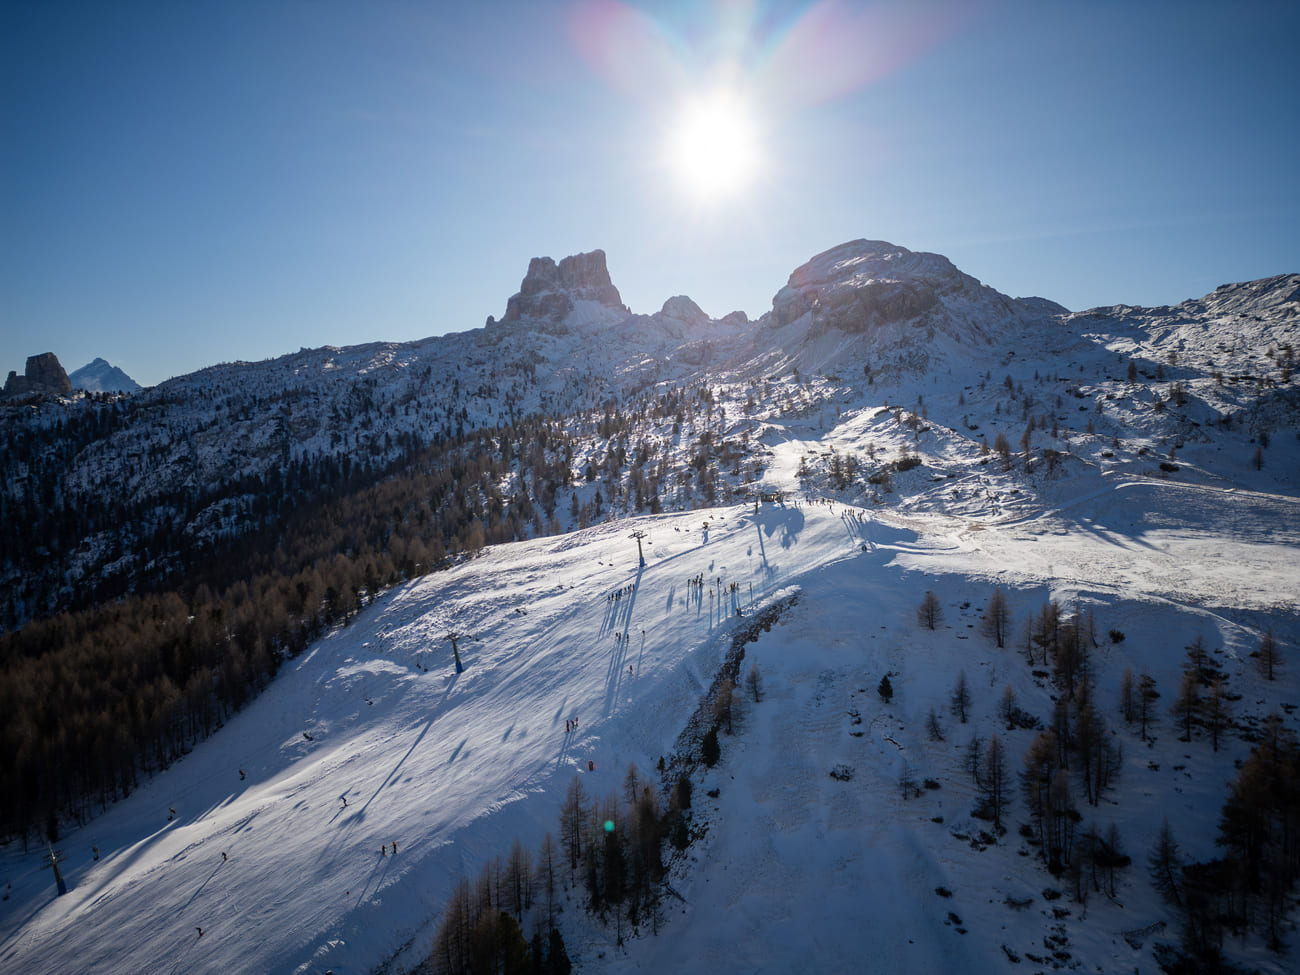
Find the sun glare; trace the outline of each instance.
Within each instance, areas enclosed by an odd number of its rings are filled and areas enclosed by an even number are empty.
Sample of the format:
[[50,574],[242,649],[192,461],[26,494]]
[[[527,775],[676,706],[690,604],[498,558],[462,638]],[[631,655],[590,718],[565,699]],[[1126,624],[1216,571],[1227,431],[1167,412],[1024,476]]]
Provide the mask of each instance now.
[[685,105],[677,118],[669,139],[668,164],[683,188],[700,202],[714,202],[737,196],[751,186],[757,173],[760,154],[757,127],[752,110],[734,93],[720,91],[696,98]]

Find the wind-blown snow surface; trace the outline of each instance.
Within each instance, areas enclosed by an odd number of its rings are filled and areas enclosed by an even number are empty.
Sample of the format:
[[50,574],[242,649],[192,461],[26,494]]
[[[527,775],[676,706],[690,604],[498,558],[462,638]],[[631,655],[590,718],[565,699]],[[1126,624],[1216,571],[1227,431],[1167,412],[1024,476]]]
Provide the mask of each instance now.
[[[407,962],[427,951],[434,919],[454,881],[507,850],[516,836],[532,848],[556,823],[562,793],[576,773],[594,796],[618,790],[629,761],[648,773],[671,746],[714,675],[736,623],[730,602],[686,584],[691,577],[736,584],[746,613],[797,588],[799,603],[747,652],[763,668],[768,696],[744,708],[721,764],[696,782],[696,814],[709,830],[673,868],[666,932],[615,948],[612,931],[582,920],[576,898],[565,915],[571,955],[589,970],[704,971],[864,970],[919,971],[1002,971],[1008,962],[1000,947],[1041,952],[1048,875],[1011,829],[999,844],[974,852],[968,840],[988,825],[971,819],[972,793],[959,759],[970,734],[941,708],[958,668],[969,673],[984,734],[1004,684],[1017,687],[1021,707],[1047,718],[1051,692],[1014,650],[996,651],[975,625],[994,580],[1009,585],[1018,620],[1050,596],[1094,605],[1101,626],[1126,630],[1126,643],[1101,649],[1099,700],[1113,702],[1123,666],[1149,667],[1170,701],[1187,643],[1202,632],[1251,714],[1297,699],[1295,669],[1266,686],[1248,659],[1263,612],[1295,595],[1300,517],[1294,499],[1143,481],[1087,496],[1041,515],[1000,524],[821,503],[751,506],[633,520],[487,551],[478,559],[395,590],[292,662],[264,695],[185,759],[61,843],[69,894],[58,898],[36,851],[6,850],[0,863],[14,890],[0,918],[0,967],[13,972],[361,972],[404,946]],[[1150,751],[1125,730],[1124,803],[1084,813],[1103,829],[1114,819],[1140,865],[1164,814],[1172,819],[1189,856],[1209,856],[1224,784],[1247,747],[1235,738],[1215,756],[1206,742],[1181,743],[1167,727]],[[1138,867],[1129,873],[1117,906],[1103,899],[1059,925],[1072,953],[1090,968],[1133,967],[1142,955],[1119,936],[1165,916]],[[934,633],[917,628],[914,608],[926,588],[942,595],[947,619]],[[904,804],[896,786],[903,763],[943,787]],[[937,701],[949,733],[945,743],[926,739],[925,718]],[[1033,732],[1004,732],[1014,764]],[[457,632],[465,673],[454,675],[447,633]],[[888,671],[897,695],[885,706],[874,689]],[[643,569],[629,534],[649,533]],[[828,776],[837,763],[855,769],[847,783]],[[1005,898],[1034,904],[1012,912]]]

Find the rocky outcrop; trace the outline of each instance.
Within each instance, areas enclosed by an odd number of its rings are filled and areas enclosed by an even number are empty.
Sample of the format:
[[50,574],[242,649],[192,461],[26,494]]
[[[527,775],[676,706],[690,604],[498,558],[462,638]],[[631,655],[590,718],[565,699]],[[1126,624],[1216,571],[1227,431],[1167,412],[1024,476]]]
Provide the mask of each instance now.
[[769,323],[777,328],[811,314],[809,334],[818,335],[834,329],[848,334],[873,332],[886,325],[911,322],[918,324],[948,318],[958,306],[969,308],[976,305],[995,317],[1013,317],[1023,313],[1011,300],[957,269],[947,258],[937,254],[916,252],[882,241],[856,240],[819,254],[793,272],[786,285],[774,298]]
[[18,376],[14,370],[10,372],[4,388],[4,395],[8,397],[43,394],[65,396],[72,392],[72,385],[68,375],[53,352],[27,357],[24,376]]
[[591,301],[616,309],[625,310],[618,290],[612,283],[606,264],[605,252],[599,250],[566,257],[558,263],[548,257],[533,258],[518,293],[509,299],[502,323],[511,323],[523,320],[556,323],[565,318],[574,308],[577,301]]

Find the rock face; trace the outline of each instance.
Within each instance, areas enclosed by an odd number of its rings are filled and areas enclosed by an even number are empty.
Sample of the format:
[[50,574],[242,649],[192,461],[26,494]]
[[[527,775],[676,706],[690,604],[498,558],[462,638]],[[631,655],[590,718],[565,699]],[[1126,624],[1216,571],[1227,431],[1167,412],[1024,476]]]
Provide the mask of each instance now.
[[812,335],[835,329],[848,333],[870,332],[885,324],[918,319],[935,309],[945,297],[987,298],[995,295],[1010,305],[1010,300],[983,286],[977,280],[958,270],[948,259],[938,254],[919,253],[882,241],[854,240],[819,254],[793,272],[784,288],[774,297],[770,323],[778,328],[812,312]]
[[54,353],[44,353],[28,357],[25,366],[25,376],[19,377],[14,370],[10,372],[4,388],[4,396],[16,396],[46,394],[62,396],[72,393],[72,385],[68,375]]
[[558,323],[573,310],[575,301],[592,301],[617,309],[623,309],[621,297],[607,270],[605,253],[600,249],[564,258],[558,264],[549,257],[532,258],[518,294],[510,297],[502,323],[510,323],[525,320]]

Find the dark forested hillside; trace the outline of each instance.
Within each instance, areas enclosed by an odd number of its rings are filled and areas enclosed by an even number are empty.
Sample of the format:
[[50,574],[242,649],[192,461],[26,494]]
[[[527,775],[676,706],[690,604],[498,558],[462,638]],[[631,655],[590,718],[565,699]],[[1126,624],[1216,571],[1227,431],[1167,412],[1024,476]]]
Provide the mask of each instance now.
[[[618,513],[657,511],[703,499],[714,500],[754,473],[739,466],[747,444],[716,437],[707,425],[716,403],[712,390],[705,387],[640,396],[628,408],[607,407],[566,418],[538,416],[445,438],[377,469],[346,458],[292,461],[265,477],[247,477],[223,487],[233,508],[232,531],[199,542],[161,529],[137,539],[124,571],[71,599],[75,604],[0,637],[0,747],[13,757],[0,785],[11,797],[0,832],[29,836],[39,829],[56,836],[59,816],[83,820],[208,735],[274,677],[282,660],[299,652],[329,627],[343,623],[381,590],[494,544],[561,532]],[[75,539],[88,525],[146,523],[189,508],[164,496],[153,509],[126,501],[77,513],[61,506],[46,516],[35,498],[21,502],[32,521],[7,529],[8,537],[34,545],[38,539]],[[120,404],[108,403],[60,431],[70,451],[87,430],[111,429]],[[158,550],[166,551],[166,572],[152,572]],[[52,437],[43,456],[58,456],[60,447]],[[720,483],[719,460],[734,474]],[[49,526],[68,523],[65,537]]]

